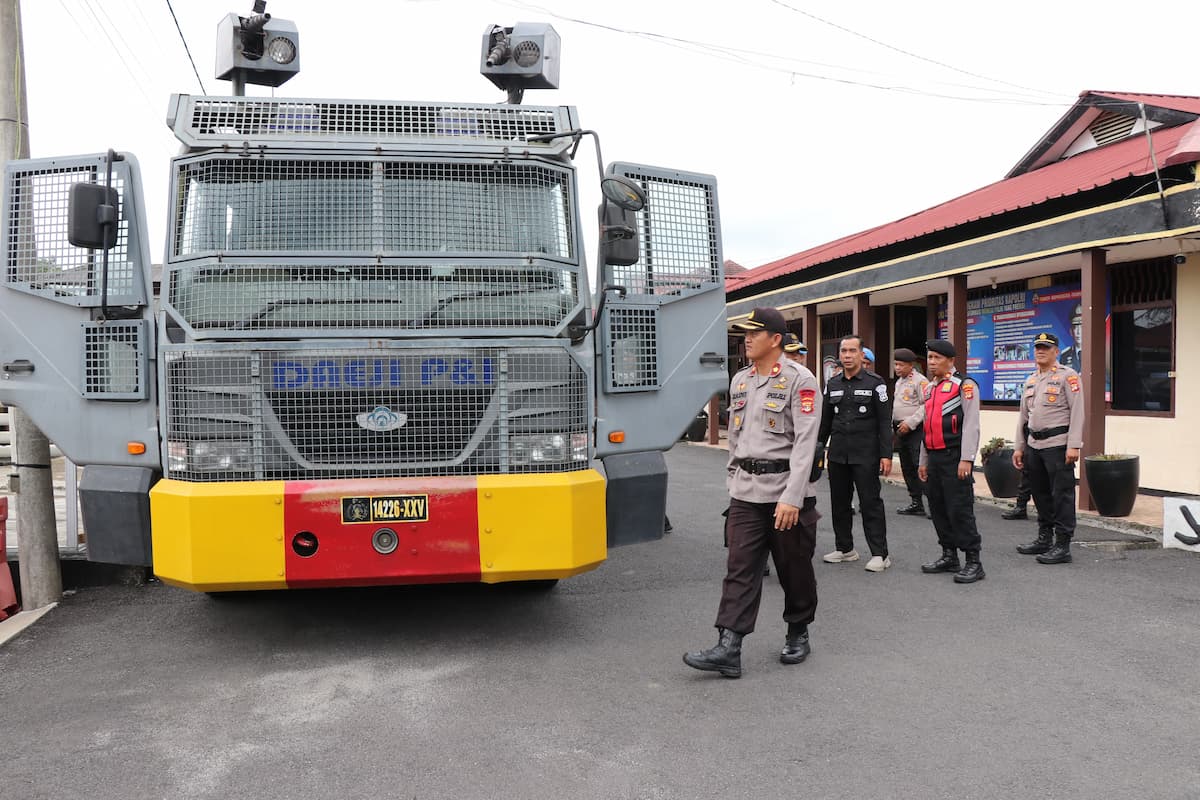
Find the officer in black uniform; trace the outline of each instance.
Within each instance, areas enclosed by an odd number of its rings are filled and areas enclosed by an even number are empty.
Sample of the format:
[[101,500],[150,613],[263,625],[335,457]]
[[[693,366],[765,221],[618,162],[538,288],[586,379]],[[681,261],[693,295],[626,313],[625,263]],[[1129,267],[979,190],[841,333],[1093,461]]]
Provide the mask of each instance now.
[[882,377],[863,368],[863,341],[856,334],[840,340],[839,355],[843,370],[826,382],[819,439],[822,444],[829,442],[826,464],[830,480],[832,523],[835,535],[836,550],[822,557],[826,563],[841,563],[859,560],[852,539],[851,496],[853,490],[857,490],[865,537],[872,555],[865,569],[879,573],[891,566],[886,537],[886,518],[880,492],[880,474],[890,475],[892,463],[892,441],[891,412],[887,385]]
[[[931,574],[953,572],[955,583],[970,584],[986,578],[980,559],[981,540],[974,515],[973,466],[980,439],[980,394],[976,381],[956,373],[954,363],[956,349],[950,341],[932,340],[927,343],[927,358],[931,379],[925,390],[924,436],[920,456],[919,476],[926,482],[931,514],[942,551],[942,557],[921,566],[922,572]],[[962,549],[967,562],[960,568],[957,552]]]

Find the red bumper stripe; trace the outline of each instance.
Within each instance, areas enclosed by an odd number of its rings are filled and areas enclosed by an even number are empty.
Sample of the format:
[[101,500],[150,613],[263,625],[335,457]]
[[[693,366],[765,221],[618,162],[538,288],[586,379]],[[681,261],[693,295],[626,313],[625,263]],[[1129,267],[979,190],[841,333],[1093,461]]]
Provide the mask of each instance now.
[[[477,496],[475,478],[463,477],[286,482],[285,486],[283,543],[287,584],[291,587],[354,586],[406,583],[473,582],[480,581]],[[390,553],[379,553],[373,543],[374,534],[384,527],[396,533],[396,548]],[[302,556],[293,545],[295,537],[304,531],[316,537],[316,551]],[[418,518],[425,515],[428,521],[411,521],[396,517]]]

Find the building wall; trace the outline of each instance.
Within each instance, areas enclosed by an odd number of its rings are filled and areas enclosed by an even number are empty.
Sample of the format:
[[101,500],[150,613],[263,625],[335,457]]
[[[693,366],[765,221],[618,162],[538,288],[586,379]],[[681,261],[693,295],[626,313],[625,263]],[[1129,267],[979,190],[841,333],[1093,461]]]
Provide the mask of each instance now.
[[[1200,495],[1200,470],[1194,454],[1200,451],[1200,404],[1193,399],[1200,396],[1200,341],[1200,257],[1193,255],[1187,264],[1178,270],[1176,287],[1175,414],[1174,418],[1139,416],[1109,416],[1106,421],[1105,451],[1109,453],[1127,453],[1140,455],[1140,481],[1143,488]],[[1013,440],[1018,412],[1006,410],[984,410],[981,414],[982,445],[995,435]]]

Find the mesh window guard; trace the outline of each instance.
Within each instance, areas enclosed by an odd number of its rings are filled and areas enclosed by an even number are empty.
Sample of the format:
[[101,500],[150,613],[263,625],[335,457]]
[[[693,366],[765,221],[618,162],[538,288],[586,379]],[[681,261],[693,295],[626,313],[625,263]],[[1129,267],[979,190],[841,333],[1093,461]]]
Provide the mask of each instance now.
[[562,348],[354,349],[227,351],[170,346],[166,347],[166,450],[169,477],[190,481],[206,481],[486,474],[571,471],[588,468],[589,412],[585,372]]

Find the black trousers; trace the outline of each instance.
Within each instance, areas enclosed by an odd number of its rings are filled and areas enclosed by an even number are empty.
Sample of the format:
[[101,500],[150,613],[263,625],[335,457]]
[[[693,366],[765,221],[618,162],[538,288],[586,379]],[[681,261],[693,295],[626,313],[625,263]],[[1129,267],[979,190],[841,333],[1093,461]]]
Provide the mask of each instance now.
[[964,479],[958,479],[957,470],[961,459],[959,447],[927,451],[927,459],[929,508],[940,546],[949,549],[960,549],[966,552],[981,550],[981,539],[976,524],[974,509],[973,474]]
[[821,516],[814,507],[802,508],[797,525],[781,532],[774,529],[775,503],[752,503],[731,498],[727,527],[728,543],[727,570],[715,626],[745,635],[754,631],[762,593],[763,573],[768,553],[773,558],[784,593],[784,620],[788,623],[810,624],[814,619],[817,603],[816,581],[812,561],[815,548],[817,523]]
[[1042,449],[1024,448],[1024,459],[1034,502],[1038,513],[1039,533],[1053,533],[1073,537],[1076,525],[1075,492],[1075,467],[1065,462],[1066,445]]
[[897,435],[897,440],[901,469],[907,490],[914,503],[921,502],[922,496],[925,492],[925,486],[920,480],[918,472],[920,449],[923,437],[923,426],[919,426],[905,435]]
[[845,552],[853,549],[851,502],[853,492],[857,490],[865,538],[873,556],[887,557],[888,553],[886,534],[886,517],[880,491],[879,460],[866,464],[847,464],[835,462],[827,462],[830,484],[832,522],[837,550]]

